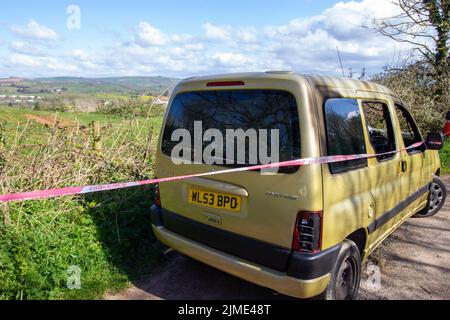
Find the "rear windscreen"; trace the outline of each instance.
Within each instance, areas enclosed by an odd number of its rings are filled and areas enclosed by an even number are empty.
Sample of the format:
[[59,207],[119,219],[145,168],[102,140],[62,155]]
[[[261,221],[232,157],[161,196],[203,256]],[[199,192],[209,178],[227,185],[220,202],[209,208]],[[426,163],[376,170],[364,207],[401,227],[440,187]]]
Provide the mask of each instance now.
[[[198,139],[199,126],[203,135],[208,129],[214,129],[216,133],[220,132],[225,138],[230,130],[242,130],[239,132],[267,132],[267,134],[257,138],[267,141],[267,154],[273,152],[272,144],[274,136],[278,136],[279,144],[277,148],[280,162],[300,158],[301,153],[300,146],[300,132],[297,106],[295,97],[289,92],[274,90],[226,90],[222,91],[209,91],[181,93],[176,96],[171,106],[166,122],[162,143],[162,150],[164,154],[171,156],[175,147],[179,144],[179,140],[174,138],[173,133],[179,129],[186,129],[193,140]],[[245,144],[245,158],[236,156],[243,145],[236,142],[234,145],[235,151],[230,153],[230,141],[223,141],[223,152],[216,155],[218,159],[223,158],[223,162],[215,164],[230,166],[245,166],[263,163],[258,155],[256,163],[252,163],[255,158],[254,152],[260,153],[249,138]],[[202,147],[207,150],[208,146],[214,139],[202,140]],[[193,143],[192,153],[200,146]],[[276,135],[273,130],[278,130]],[[235,156],[228,157],[230,154]]]

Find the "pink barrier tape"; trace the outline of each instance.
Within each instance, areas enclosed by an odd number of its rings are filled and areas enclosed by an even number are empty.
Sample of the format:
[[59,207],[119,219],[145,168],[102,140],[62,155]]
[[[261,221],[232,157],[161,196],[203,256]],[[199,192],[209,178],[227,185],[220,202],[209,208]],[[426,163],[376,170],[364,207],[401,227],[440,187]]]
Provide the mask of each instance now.
[[252,171],[270,169],[318,164],[327,164],[348,161],[366,159],[395,154],[421,147],[425,142],[421,142],[405,148],[395,151],[377,154],[343,155],[300,159],[289,161],[271,164],[251,166],[204,173],[148,180],[137,182],[130,182],[79,187],[70,187],[58,189],[42,190],[12,194],[0,195],[0,203],[4,203],[33,200],[41,200],[66,196],[80,195],[106,191],[116,190],[155,184],[179,181],[194,178],[207,177],[248,171]]

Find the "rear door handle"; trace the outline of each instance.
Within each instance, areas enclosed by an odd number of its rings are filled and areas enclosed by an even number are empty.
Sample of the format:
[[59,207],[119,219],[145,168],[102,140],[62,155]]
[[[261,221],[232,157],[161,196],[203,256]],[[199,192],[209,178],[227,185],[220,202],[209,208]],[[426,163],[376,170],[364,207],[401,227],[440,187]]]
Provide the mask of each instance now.
[[408,162],[406,161],[402,161],[401,164],[401,169],[403,173],[406,173],[408,170]]

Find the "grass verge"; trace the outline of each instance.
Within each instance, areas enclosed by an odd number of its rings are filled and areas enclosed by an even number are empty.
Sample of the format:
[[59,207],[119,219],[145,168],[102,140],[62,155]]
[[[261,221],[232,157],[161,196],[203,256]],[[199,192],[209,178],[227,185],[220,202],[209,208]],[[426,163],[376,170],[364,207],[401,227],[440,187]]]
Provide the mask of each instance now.
[[[114,292],[125,288],[136,277],[150,272],[157,263],[161,252],[151,232],[150,213],[154,191],[149,187],[137,188],[89,195],[82,197],[68,197],[44,201],[32,201],[0,205],[0,299],[101,299],[108,290]],[[153,160],[152,156],[161,118],[122,120],[118,117],[95,114],[85,114],[36,112],[11,108],[0,108],[0,119],[7,123],[3,127],[4,142],[0,148],[0,194],[73,186],[141,180],[152,178]],[[69,289],[77,275],[79,270],[81,288],[74,290]],[[92,119],[100,123],[98,132],[93,132],[88,124]],[[54,118],[60,119],[59,124],[45,122]],[[31,120],[25,117],[26,113],[33,116]]]
[[442,174],[446,175],[449,174],[450,174],[450,138],[447,138],[444,145],[444,148],[440,151],[441,165]]

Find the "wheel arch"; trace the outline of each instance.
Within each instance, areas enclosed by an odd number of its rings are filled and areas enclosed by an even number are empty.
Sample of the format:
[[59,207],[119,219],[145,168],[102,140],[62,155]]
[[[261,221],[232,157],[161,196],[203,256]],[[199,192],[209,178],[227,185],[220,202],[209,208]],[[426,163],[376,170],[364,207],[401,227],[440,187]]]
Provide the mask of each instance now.
[[362,228],[360,228],[348,236],[347,237],[346,239],[353,241],[357,246],[360,252],[363,261],[365,258],[365,253],[364,255],[367,246],[368,234],[366,229]]
[[435,176],[440,177],[441,175],[441,168],[438,168],[438,169],[435,174]]

